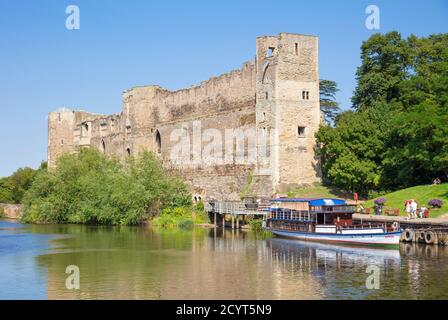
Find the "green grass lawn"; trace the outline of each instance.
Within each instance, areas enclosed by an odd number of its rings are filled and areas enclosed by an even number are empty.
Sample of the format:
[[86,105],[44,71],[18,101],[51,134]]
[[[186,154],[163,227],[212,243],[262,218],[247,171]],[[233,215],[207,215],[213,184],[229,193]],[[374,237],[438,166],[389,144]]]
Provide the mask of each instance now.
[[314,187],[299,188],[288,193],[288,197],[293,198],[349,198],[353,198],[353,195],[342,192],[336,188],[319,185],[312,186]]
[[[444,184],[436,185],[422,185],[409,188],[383,195],[382,197],[387,199],[386,208],[395,208],[400,209],[400,215],[406,216],[403,206],[405,200],[410,199],[414,199],[421,205],[427,206],[428,201],[435,198],[443,201],[443,205],[441,209],[430,209],[430,217],[437,217],[448,213],[448,183]],[[319,185],[312,186],[314,187],[299,188],[288,193],[288,197],[303,198],[334,198],[353,199],[353,194],[349,193],[345,193],[335,188]],[[374,206],[373,201],[376,199],[371,199],[365,202],[365,206],[366,208]]]
[[[381,196],[387,200],[385,207],[388,208],[395,208],[400,209],[400,215],[405,216],[404,205],[405,200],[410,199],[414,199],[421,205],[427,206],[428,201],[435,198],[443,201],[443,205],[441,209],[430,209],[430,217],[437,217],[448,213],[448,183],[444,184],[436,185],[422,185],[404,189]],[[365,202],[365,206],[366,208],[375,206],[373,202],[376,199],[371,199]]]

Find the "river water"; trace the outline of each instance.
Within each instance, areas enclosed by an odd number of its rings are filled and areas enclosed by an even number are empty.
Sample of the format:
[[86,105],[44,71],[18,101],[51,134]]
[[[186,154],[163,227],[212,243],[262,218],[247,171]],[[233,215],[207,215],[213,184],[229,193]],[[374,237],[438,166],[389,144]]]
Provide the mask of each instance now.
[[[163,230],[146,227],[103,227],[72,225],[26,225],[0,220],[0,299],[448,299],[448,248],[433,246],[402,244],[400,249],[385,250],[317,244],[277,238],[263,239],[250,232],[197,228],[189,230]],[[79,289],[67,289],[66,278],[74,276],[66,272],[68,266],[76,266],[79,270]]]

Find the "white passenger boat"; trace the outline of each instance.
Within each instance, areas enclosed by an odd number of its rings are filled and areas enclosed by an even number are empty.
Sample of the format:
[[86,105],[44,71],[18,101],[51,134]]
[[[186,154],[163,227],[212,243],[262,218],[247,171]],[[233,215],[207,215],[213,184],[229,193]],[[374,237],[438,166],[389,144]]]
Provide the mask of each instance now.
[[398,246],[402,231],[397,222],[380,224],[354,224],[352,216],[356,209],[354,205],[348,205],[345,200],[337,199],[303,199],[281,198],[272,200],[273,205],[269,209],[265,227],[277,236],[304,240],[336,243],[358,245]]

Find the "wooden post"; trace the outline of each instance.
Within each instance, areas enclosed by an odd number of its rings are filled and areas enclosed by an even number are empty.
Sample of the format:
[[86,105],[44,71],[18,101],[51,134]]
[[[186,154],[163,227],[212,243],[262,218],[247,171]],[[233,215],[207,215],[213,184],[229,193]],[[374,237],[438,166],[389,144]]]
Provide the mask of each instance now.
[[236,216],[236,228],[239,229],[239,216]]
[[222,228],[225,228],[225,215],[223,212],[222,217]]
[[215,210],[214,215],[214,228],[217,228],[217,213]]
[[231,228],[234,229],[234,225],[235,215],[233,214],[232,213],[231,220],[232,218],[231,223]]

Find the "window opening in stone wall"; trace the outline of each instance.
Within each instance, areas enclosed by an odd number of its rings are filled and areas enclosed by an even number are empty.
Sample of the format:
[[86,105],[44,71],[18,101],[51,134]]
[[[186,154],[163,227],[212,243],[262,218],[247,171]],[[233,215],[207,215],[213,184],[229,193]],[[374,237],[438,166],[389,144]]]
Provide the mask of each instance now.
[[305,127],[299,126],[298,129],[298,136],[300,137],[304,137],[305,135]]
[[156,143],[157,153],[160,154],[161,152],[161,138],[160,133],[157,129],[155,139]]
[[101,145],[101,150],[104,154],[106,150],[106,146],[104,140],[102,140]]
[[128,157],[132,156],[131,155],[131,151],[130,148],[127,148],[126,151]]
[[309,100],[309,91],[307,91],[303,90],[302,93],[302,100]]
[[295,54],[298,55],[298,43],[295,43]]
[[64,140],[62,138],[60,141],[61,146],[62,145],[64,145]]
[[273,56],[275,48],[274,47],[270,47],[268,48],[267,57],[269,57]]
[[265,99],[268,100],[269,99],[269,95],[268,92],[265,92]]

